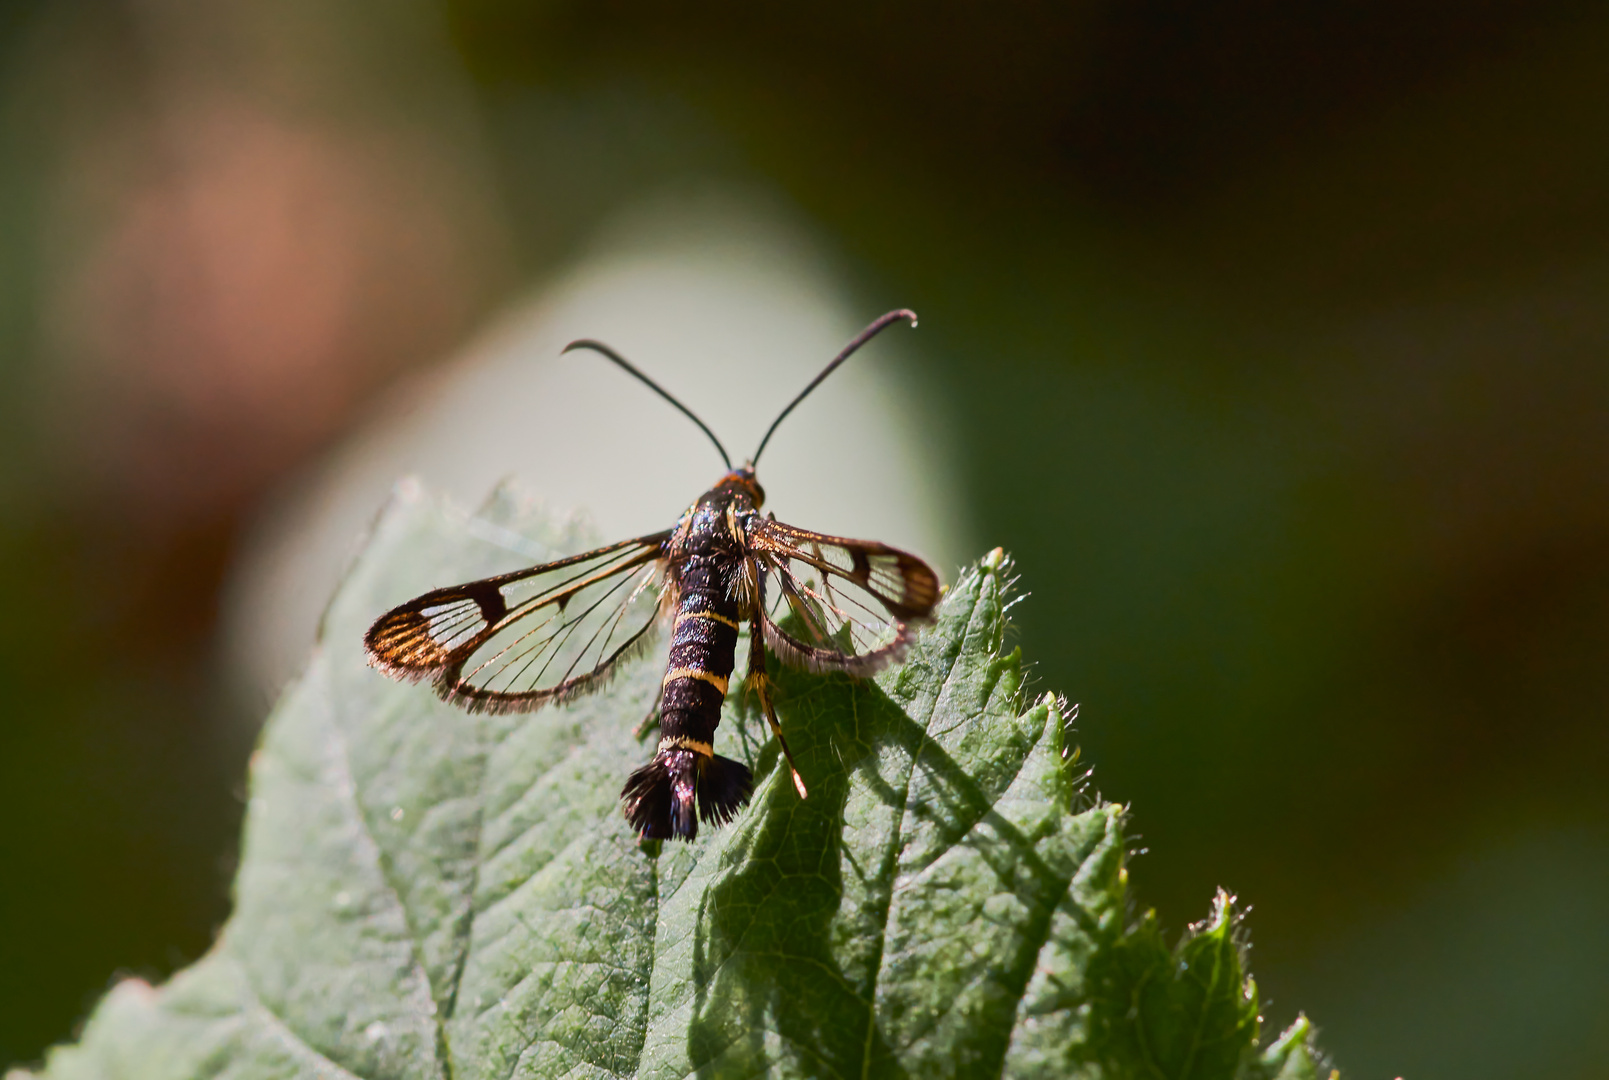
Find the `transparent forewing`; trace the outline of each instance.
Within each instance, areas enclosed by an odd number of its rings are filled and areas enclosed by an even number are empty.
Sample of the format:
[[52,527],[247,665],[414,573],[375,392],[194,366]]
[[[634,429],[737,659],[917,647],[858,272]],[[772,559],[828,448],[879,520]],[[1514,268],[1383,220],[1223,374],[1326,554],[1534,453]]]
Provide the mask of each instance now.
[[364,639],[372,663],[393,676],[413,680],[432,678],[441,697],[474,710],[523,711],[593,690],[605,682],[617,666],[650,643],[664,598],[666,531],[525,570],[426,593],[380,617]]
[[837,670],[859,675],[871,674],[899,657],[910,640],[913,626],[928,620],[941,592],[938,580],[931,568],[919,558],[884,544],[815,533],[767,520],[752,528],[748,539],[763,584],[766,642],[783,662],[816,670]]

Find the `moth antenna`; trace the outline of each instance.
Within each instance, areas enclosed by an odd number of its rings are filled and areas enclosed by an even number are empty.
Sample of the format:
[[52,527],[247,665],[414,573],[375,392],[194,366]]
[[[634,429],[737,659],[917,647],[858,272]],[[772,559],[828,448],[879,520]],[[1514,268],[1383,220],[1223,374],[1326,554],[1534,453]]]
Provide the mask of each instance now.
[[605,344],[592,339],[578,339],[570,343],[561,351],[561,355],[574,350],[585,349],[599,353],[648,386],[695,423],[714,445],[729,471],[733,468],[729,455],[709,427],[686,406],[657,383]]
[[907,318],[913,328],[917,325],[917,315],[909,309],[899,309],[887,313],[875,320],[850,342],[780,413],[772,423],[749,462],[750,467],[755,465],[773,433],[790,412],[839,366],[862,346],[891,324]]

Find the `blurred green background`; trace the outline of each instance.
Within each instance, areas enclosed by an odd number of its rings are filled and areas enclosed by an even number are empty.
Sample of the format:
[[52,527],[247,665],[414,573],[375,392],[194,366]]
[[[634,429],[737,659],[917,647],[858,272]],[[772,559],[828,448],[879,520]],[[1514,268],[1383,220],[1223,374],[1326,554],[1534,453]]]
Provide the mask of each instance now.
[[1306,1009],[1352,1077],[1609,1077],[1609,422],[1609,14],[1599,5],[1529,2],[1176,3],[793,5],[311,0],[13,0],[0,10],[0,663],[9,690],[0,729],[0,1064],[32,1060],[73,1028],[118,972],[160,978],[204,951],[226,910],[245,759],[266,703],[232,689],[220,657],[218,599],[239,543],[269,497],[351,429],[386,387],[444,357],[523,287],[559,271],[613,213],[654,192],[728,183],[783,205],[834,258],[867,316],[904,304],[922,313],[923,391],[945,401],[970,550],[1005,545],[1023,568],[1020,640],[1042,683],[1082,703],[1080,739],[1104,795],[1135,806],[1137,891],[1174,928],[1201,917],[1219,883],[1252,906],[1253,965],[1274,1027]]

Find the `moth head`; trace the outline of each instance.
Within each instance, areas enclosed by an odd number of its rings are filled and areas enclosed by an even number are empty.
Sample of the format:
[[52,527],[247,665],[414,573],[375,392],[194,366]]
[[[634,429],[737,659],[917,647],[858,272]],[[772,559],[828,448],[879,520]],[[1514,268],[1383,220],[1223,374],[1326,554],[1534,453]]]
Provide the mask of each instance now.
[[754,466],[749,462],[731,471],[723,477],[718,486],[724,486],[741,490],[747,494],[752,503],[752,507],[757,510],[763,505],[765,497],[764,491],[756,478]]

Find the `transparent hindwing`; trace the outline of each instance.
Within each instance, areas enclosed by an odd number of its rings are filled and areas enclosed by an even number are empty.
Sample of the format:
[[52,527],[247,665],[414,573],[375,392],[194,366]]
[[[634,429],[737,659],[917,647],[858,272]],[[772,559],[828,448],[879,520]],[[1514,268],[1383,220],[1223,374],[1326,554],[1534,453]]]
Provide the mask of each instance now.
[[901,657],[917,626],[929,621],[942,591],[935,572],[920,558],[876,541],[864,541],[812,532],[767,519],[751,527],[747,540],[760,586],[762,623],[769,648],[782,662],[816,671],[840,671],[859,676],[872,674]]

